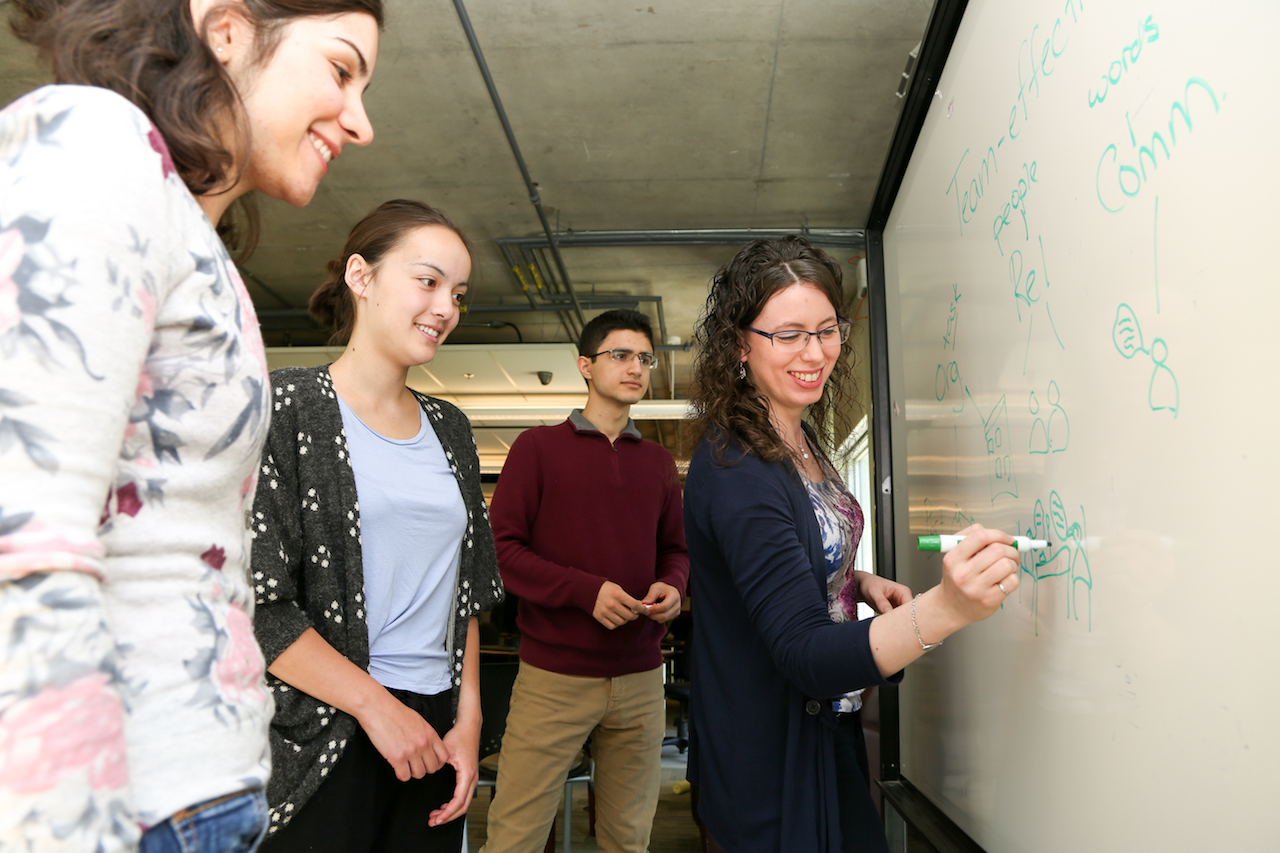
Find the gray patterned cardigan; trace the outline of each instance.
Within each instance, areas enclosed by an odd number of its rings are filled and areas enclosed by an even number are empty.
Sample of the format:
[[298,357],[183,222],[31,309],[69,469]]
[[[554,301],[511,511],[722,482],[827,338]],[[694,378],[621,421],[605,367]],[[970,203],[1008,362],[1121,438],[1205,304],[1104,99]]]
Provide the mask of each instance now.
[[[252,520],[254,538],[251,569],[256,598],[255,629],[268,664],[311,627],[355,665],[369,668],[358,500],[338,403],[327,367],[280,369],[272,372],[272,421],[262,461]],[[464,499],[468,520],[446,636],[449,659],[454,661],[453,706],[456,715],[468,618],[495,606],[503,596],[488,514],[481,492],[479,462],[469,422],[455,406],[414,392],[441,442]],[[273,769],[268,788],[272,833],[284,826],[320,786],[358,725],[354,718],[268,675],[276,706],[270,732]]]

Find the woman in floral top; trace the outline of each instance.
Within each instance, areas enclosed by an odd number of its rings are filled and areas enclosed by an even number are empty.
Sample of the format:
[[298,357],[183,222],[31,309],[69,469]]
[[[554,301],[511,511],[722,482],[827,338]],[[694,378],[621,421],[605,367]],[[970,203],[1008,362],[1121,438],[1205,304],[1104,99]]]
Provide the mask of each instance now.
[[382,0],[245,1],[11,0],[14,30],[50,60],[59,84],[34,91],[0,112],[0,660],[0,851],[165,851],[195,843],[203,851],[249,851],[265,829],[263,790],[269,773],[267,731],[273,708],[252,626],[248,523],[270,408],[264,352],[250,298],[215,229],[231,203],[253,189],[303,206],[345,143],[366,144],[373,134],[360,100],[376,60]]

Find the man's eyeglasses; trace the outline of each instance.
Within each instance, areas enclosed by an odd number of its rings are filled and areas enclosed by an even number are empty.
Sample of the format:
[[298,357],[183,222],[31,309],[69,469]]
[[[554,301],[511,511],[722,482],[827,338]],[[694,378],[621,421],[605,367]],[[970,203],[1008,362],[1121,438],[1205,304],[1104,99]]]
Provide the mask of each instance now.
[[597,356],[608,354],[613,361],[620,363],[627,363],[634,357],[638,359],[641,365],[651,369],[656,365],[657,360],[654,354],[649,352],[636,352],[626,349],[617,348],[594,353],[590,358],[594,360]]
[[797,352],[806,348],[810,337],[817,337],[820,346],[837,346],[847,342],[853,323],[842,318],[834,325],[812,332],[801,330],[784,330],[772,333],[745,326],[746,330],[770,339],[773,346],[782,351]]

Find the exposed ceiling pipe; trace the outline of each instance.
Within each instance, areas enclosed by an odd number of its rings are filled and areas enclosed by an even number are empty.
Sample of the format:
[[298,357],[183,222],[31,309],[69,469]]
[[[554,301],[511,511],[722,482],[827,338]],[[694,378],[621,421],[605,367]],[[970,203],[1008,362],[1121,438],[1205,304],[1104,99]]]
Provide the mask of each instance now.
[[[500,304],[473,304],[466,307],[466,314],[479,313],[523,313],[541,311],[562,312],[566,310],[566,305],[559,302],[546,302],[530,306],[518,304],[514,305]],[[624,297],[618,301],[585,300],[580,303],[582,310],[607,310],[617,308],[637,308],[640,301],[655,297]]]
[[562,308],[560,320],[568,339],[575,341],[579,339],[585,324],[579,320],[573,309],[573,295],[568,294],[558,281],[553,266],[547,262],[547,247],[544,241],[538,248],[512,247],[512,252],[518,252],[531,280],[536,284],[538,295],[545,301],[556,300]]
[[[866,248],[865,229],[818,229],[808,228],[776,229],[706,229],[672,230],[578,231],[556,232],[556,245],[564,247],[615,247],[705,245],[741,245],[759,238],[779,239],[788,235],[797,234],[820,246],[861,250]],[[547,245],[546,239],[539,236],[496,238],[498,246],[538,247]]]
[[[567,285],[570,281],[553,232],[543,209],[539,193],[531,177],[490,72],[466,10],[463,0],[454,0],[454,5],[504,131],[529,193],[529,199],[535,208],[561,277]],[[570,285],[569,292],[573,297],[574,307],[579,323],[585,324],[583,309]]]
[[[521,284],[521,288],[531,306],[537,304],[535,300],[529,283],[519,263],[515,261],[512,253],[512,249],[506,246],[499,246],[504,259]],[[535,286],[541,286],[535,281]]]

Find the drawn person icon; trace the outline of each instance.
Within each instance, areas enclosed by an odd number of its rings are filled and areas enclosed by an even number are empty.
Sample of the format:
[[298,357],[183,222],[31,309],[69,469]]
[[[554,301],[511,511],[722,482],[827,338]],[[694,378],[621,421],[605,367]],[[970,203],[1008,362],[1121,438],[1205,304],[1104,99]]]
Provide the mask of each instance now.
[[1048,386],[1047,395],[1050,404],[1053,408],[1049,416],[1048,432],[1048,447],[1051,452],[1056,453],[1066,450],[1068,446],[1070,433],[1069,421],[1065,410],[1060,403],[1061,393],[1056,381],[1051,380]]
[[1168,356],[1168,347],[1162,339],[1156,338],[1152,343],[1150,354],[1155,367],[1149,388],[1149,405],[1153,411],[1168,410],[1177,418],[1179,403],[1179,393],[1177,381],[1171,369],[1164,364]]
[[1029,396],[1029,409],[1031,414],[1036,416],[1032,424],[1028,451],[1032,454],[1049,454],[1050,446],[1049,433],[1043,418],[1038,416],[1040,411],[1040,403],[1034,391]]

